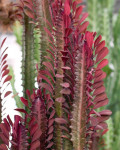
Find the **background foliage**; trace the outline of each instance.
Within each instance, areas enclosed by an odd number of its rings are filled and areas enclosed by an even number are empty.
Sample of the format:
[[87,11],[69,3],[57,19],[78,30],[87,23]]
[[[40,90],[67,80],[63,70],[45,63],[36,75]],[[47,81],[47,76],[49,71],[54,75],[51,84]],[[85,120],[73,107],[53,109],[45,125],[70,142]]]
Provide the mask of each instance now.
[[[120,57],[120,11],[114,14],[117,2],[116,0],[90,0],[86,2],[87,6],[87,10],[89,14],[88,19],[90,23],[89,30],[94,31],[95,31],[99,34],[103,35],[103,37],[106,41],[107,47],[109,48],[110,52],[108,57],[109,61],[109,66],[108,66],[103,70],[107,73],[107,77],[105,80],[106,91],[109,99],[110,101],[108,106],[106,107],[108,108],[113,112],[112,116],[108,121],[109,127],[109,131],[104,135],[105,143],[105,150],[118,150],[120,146],[120,126],[118,120],[119,122],[120,114],[120,91],[119,93],[120,87],[120,67],[119,63]],[[102,149],[103,143],[101,144],[100,142],[100,149]]]

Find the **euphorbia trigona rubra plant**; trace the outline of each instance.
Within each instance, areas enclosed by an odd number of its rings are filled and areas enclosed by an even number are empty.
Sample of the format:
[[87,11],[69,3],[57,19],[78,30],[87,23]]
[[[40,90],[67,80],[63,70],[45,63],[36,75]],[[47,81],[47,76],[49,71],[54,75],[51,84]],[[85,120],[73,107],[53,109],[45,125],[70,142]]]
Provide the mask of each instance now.
[[[16,150],[54,150],[96,150],[98,149],[97,145],[100,137],[107,132],[108,128],[105,122],[111,114],[111,111],[105,110],[97,113],[97,109],[108,104],[108,99],[106,94],[103,79],[107,76],[101,69],[108,64],[108,60],[103,58],[108,54],[108,50],[105,46],[105,41],[102,41],[101,35],[96,38],[96,33],[87,31],[87,27],[89,23],[85,20],[88,14],[82,12],[83,7],[79,1],[66,0],[64,1],[60,0],[50,1],[44,0],[40,2],[39,0],[21,0],[21,4],[16,6],[21,10],[23,14],[18,14],[19,18],[23,18],[26,32],[24,44],[33,44],[31,40],[33,35],[27,31],[31,30],[34,26],[34,30],[38,30],[38,34],[46,39],[41,39],[42,42],[41,47],[45,44],[46,51],[41,56],[40,63],[36,66],[38,74],[37,75],[38,89],[33,89],[33,93],[27,89],[25,98],[21,97],[21,101],[25,105],[25,109],[21,108],[15,110],[25,114],[23,118],[16,115],[14,123],[13,124],[9,116],[0,124],[1,132],[0,137],[3,142],[0,147],[1,150],[5,150],[9,149]],[[29,63],[25,62],[28,67],[24,69],[26,70],[32,67]],[[30,45],[25,45],[28,53],[29,51]],[[11,146],[9,146],[9,141],[11,142]],[[27,37],[28,34],[31,37]],[[29,75],[25,77],[27,79]],[[42,19],[42,25],[41,22],[41,17]]]

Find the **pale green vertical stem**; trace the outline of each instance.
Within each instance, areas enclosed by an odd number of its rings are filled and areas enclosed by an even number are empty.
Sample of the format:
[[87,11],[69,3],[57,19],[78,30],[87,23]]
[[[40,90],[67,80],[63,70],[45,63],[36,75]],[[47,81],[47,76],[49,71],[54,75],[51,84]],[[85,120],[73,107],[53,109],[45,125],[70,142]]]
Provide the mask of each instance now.
[[15,77],[14,72],[12,67],[10,67],[9,70],[10,70],[10,74],[12,77],[11,81],[10,82],[12,87],[14,98],[16,102],[17,107],[19,108],[23,108],[23,104],[20,100],[19,95],[18,97],[17,92],[15,88]]
[[46,49],[48,49],[49,45],[48,38],[48,34],[44,31],[44,27],[48,28],[50,31],[50,29],[46,22],[44,21],[47,20],[48,20],[51,25],[52,25],[51,17],[49,9],[49,4],[48,0],[41,0],[37,1],[39,0],[36,1],[34,0],[34,4],[36,9],[36,17],[38,21],[38,25],[40,38],[40,63],[42,68],[42,62],[44,61],[44,57],[45,55],[49,55],[49,53],[46,53]]
[[23,82],[23,95],[26,97],[24,98],[28,97],[26,95],[26,90],[29,89],[32,94],[32,91],[35,86],[34,87],[35,81],[35,71],[34,56],[34,39],[33,32],[34,28],[32,23],[31,25],[29,22],[30,20],[25,14],[24,19],[24,29],[23,33],[24,31],[23,35],[24,33],[23,38],[23,59],[22,64],[23,62],[22,66]]

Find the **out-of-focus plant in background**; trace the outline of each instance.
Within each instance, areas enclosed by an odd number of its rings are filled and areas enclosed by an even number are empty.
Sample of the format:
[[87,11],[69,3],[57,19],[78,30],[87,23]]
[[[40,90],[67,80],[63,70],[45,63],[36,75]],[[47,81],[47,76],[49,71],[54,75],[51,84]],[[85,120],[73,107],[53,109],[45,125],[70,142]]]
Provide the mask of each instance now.
[[[93,31],[97,31],[97,33],[103,35],[103,37],[106,42],[106,44],[110,51],[108,56],[109,60],[109,66],[105,67],[104,71],[107,73],[107,77],[105,80],[106,91],[109,99],[110,101],[109,105],[106,107],[113,111],[112,117],[107,121],[109,126],[109,130],[105,136],[104,134],[104,138],[106,142],[103,144],[107,145],[103,148],[106,150],[116,150],[120,149],[120,126],[119,122],[120,118],[120,62],[120,14],[120,10],[119,13],[116,9],[116,7],[120,2],[116,0],[89,0],[86,2],[87,8],[87,10],[89,14],[88,19],[90,24],[89,29],[89,30]],[[100,149],[102,149],[102,148],[102,144],[100,144]]]

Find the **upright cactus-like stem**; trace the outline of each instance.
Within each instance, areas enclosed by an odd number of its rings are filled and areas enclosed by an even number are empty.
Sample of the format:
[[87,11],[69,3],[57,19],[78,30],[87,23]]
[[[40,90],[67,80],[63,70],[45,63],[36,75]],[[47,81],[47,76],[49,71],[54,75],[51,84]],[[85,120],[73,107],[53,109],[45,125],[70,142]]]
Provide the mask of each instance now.
[[83,45],[79,45],[81,46],[77,49],[79,49],[76,53],[76,62],[75,66],[76,82],[74,89],[75,90],[74,99],[73,109],[72,116],[72,121],[71,125],[73,126],[72,131],[72,138],[75,150],[82,150],[84,148],[86,141],[86,128],[87,112],[86,113],[87,109],[86,92],[86,88],[87,72],[86,67],[87,69],[86,60],[86,56],[85,52],[83,48]]
[[22,78],[23,82],[23,89],[24,87],[23,92],[23,93],[26,98],[26,90],[29,89],[31,93],[32,91],[35,86],[35,71],[34,56],[34,40],[33,33],[34,29],[33,24],[30,24],[30,20],[28,16],[25,15],[24,18],[24,29],[23,33],[24,31],[23,36],[23,61],[22,59],[23,63],[22,70],[23,80]]
[[[61,25],[58,27],[57,25],[56,29],[57,33],[56,34],[56,40],[57,58],[58,58],[57,61],[57,74],[58,74],[62,77],[57,78],[59,77],[56,78],[55,90],[56,88],[55,93],[55,97],[54,95],[55,100],[58,98],[63,97],[62,93],[60,93],[62,89],[62,86],[59,84],[63,83],[63,71],[62,66],[63,68],[62,54],[61,52],[64,48],[64,43],[63,39],[64,33],[63,23],[63,19],[60,13],[58,16],[61,17],[61,21],[58,21],[57,24]],[[55,128],[56,132],[55,130],[56,134],[56,149],[61,150],[62,147],[61,146],[62,141],[61,140],[62,133],[61,132],[60,126],[57,123],[56,125],[56,130]],[[63,114],[62,109],[62,104],[56,101],[55,102],[55,106],[56,114],[58,118],[61,118]],[[60,29],[60,34],[59,32]]]

